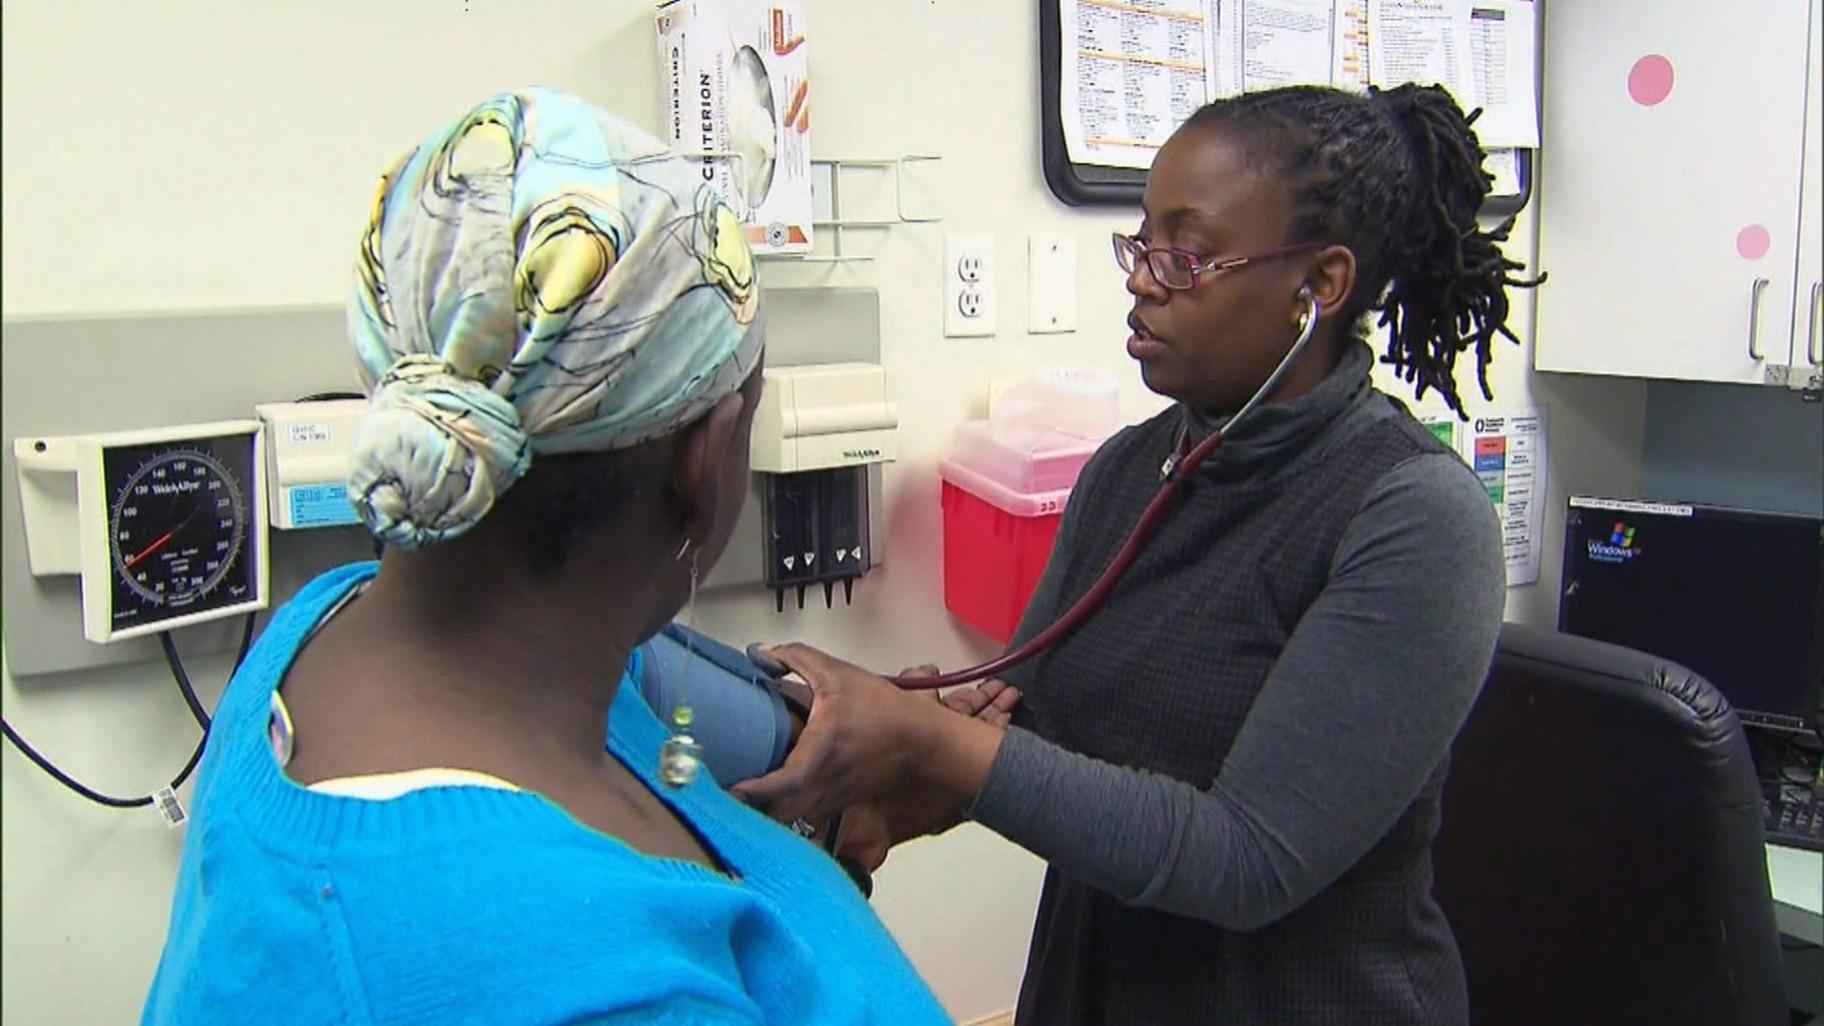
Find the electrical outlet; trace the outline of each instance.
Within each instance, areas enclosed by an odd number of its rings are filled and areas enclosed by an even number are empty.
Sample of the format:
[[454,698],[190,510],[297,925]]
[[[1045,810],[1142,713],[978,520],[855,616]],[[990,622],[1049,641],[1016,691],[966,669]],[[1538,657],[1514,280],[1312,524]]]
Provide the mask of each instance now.
[[961,233],[946,236],[944,271],[944,336],[949,337],[969,337],[992,336],[996,333],[996,315],[993,235],[984,233]]

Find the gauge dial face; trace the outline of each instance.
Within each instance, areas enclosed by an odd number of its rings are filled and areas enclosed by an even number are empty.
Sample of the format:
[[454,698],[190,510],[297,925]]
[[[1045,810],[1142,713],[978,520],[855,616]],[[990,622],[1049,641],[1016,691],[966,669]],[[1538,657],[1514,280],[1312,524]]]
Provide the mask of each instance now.
[[157,444],[110,447],[103,456],[108,499],[113,628],[118,631],[239,604],[255,599],[256,533],[249,522],[255,508],[248,491],[253,476],[254,436],[249,434]]

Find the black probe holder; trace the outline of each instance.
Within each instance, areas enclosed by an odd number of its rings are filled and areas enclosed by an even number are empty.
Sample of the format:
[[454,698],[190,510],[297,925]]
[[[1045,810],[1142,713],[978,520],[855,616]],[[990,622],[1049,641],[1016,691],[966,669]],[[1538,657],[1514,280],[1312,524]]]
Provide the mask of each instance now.
[[783,612],[787,590],[796,589],[798,608],[803,609],[806,588],[822,584],[827,608],[833,607],[835,585],[841,584],[845,603],[852,602],[853,586],[873,565],[869,536],[869,485],[866,465],[762,476],[761,493],[764,522],[764,584],[775,592],[776,609]]

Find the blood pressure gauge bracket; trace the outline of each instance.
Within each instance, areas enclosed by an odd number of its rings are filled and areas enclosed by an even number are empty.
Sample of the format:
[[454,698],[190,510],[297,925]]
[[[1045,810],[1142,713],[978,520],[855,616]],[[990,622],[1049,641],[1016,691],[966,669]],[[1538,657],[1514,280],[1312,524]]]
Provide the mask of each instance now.
[[237,420],[101,434],[17,438],[13,444],[32,576],[80,574],[84,637],[103,644],[266,608],[270,598],[263,426],[259,420]]

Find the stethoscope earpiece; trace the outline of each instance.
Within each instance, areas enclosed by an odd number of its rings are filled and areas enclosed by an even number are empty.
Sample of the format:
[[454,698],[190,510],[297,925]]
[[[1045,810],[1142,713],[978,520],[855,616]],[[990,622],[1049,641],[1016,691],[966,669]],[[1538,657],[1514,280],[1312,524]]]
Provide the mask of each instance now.
[[1321,314],[1321,308],[1309,284],[1301,286],[1295,296],[1307,306],[1298,323],[1301,341],[1294,346],[1294,351],[1302,347],[1304,341],[1308,341],[1308,333],[1312,331]]

